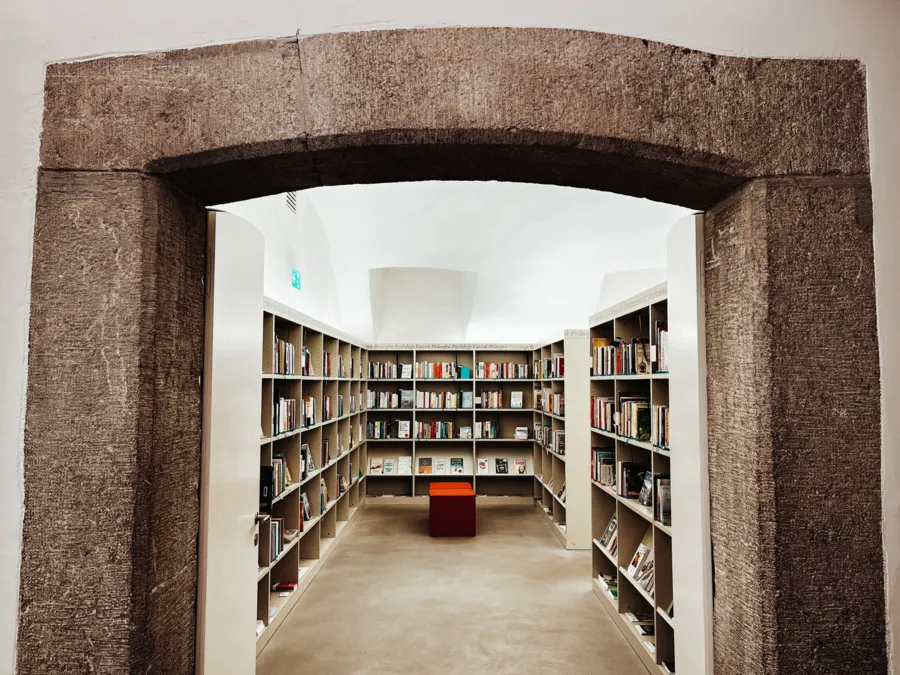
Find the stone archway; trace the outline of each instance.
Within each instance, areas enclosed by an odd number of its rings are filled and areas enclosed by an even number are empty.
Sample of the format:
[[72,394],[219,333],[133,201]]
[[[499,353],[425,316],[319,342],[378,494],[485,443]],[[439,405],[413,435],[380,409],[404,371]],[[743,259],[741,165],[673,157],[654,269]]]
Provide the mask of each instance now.
[[[18,660],[19,673],[71,671],[188,673],[193,669],[202,345],[205,205],[320,185],[426,179],[493,179],[551,183],[607,190],[705,209],[712,529],[716,563],[715,660],[717,673],[887,672],[880,487],[880,403],[864,72],[857,62],[745,59],[710,55],[638,39],[566,30],[469,28],[350,33],[255,41],[197,49],[54,65],[48,68],[35,234],[25,454],[25,511]],[[852,370],[842,367],[850,353],[863,356]],[[854,480],[838,467],[852,461]]]

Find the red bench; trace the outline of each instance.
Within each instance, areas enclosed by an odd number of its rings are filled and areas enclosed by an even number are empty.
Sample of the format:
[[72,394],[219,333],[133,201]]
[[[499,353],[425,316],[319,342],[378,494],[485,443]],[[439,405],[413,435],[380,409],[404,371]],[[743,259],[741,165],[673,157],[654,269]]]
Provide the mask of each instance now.
[[476,532],[475,511],[475,494],[470,484],[466,483],[455,483],[439,482],[430,484],[429,516],[430,526],[430,533],[432,537],[458,537],[475,536]]

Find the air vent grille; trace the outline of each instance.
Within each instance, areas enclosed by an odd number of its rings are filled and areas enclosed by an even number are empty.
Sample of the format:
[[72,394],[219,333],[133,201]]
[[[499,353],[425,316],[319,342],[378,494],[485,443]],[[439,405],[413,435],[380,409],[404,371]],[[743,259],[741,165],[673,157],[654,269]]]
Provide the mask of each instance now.
[[297,214],[297,192],[286,192],[286,203],[288,208],[292,213]]

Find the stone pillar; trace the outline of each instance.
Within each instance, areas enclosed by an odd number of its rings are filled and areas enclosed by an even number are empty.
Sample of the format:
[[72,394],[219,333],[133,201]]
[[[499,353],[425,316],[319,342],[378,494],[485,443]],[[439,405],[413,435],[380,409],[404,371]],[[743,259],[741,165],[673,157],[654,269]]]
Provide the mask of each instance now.
[[39,177],[32,284],[28,394],[25,439],[25,505],[18,647],[19,675],[59,672],[192,674],[194,653],[201,414],[200,378],[203,360],[204,293],[206,218],[203,208],[161,180],[136,173],[44,172]]
[[716,675],[831,673],[887,674],[881,492],[880,396],[870,186],[864,178],[754,180],[708,211],[705,223],[705,275],[708,376],[711,519],[715,576],[714,633]]

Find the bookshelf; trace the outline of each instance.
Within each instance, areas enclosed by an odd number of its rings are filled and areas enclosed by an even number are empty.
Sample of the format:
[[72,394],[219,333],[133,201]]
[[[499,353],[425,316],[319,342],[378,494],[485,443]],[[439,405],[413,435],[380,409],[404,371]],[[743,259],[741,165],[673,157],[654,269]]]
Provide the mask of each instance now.
[[531,395],[533,449],[532,462],[535,469],[533,492],[535,500],[549,519],[551,529],[566,549],[586,549],[591,547],[590,485],[583,477],[590,464],[590,442],[588,409],[578,402],[586,399],[588,391],[588,330],[567,330],[557,339],[533,349],[531,358],[534,377]]
[[[665,664],[674,664],[675,620],[669,614],[673,599],[671,506],[661,513],[659,496],[672,488],[660,481],[671,481],[671,450],[668,437],[669,375],[667,368],[667,289],[664,283],[592,316],[590,324],[589,366],[590,380],[591,486],[592,572],[594,592],[652,673],[670,673]],[[647,472],[651,475],[646,503],[635,496],[642,488]],[[646,575],[652,552],[652,582],[646,585],[637,581]],[[641,549],[648,551],[636,570],[630,565]],[[615,539],[609,531],[612,519],[616,518]],[[622,480],[623,470],[632,478],[630,485]]]
[[[471,482],[479,498],[501,498],[524,504],[533,504],[534,460],[532,429],[534,379],[531,375],[533,345],[414,344],[371,346],[368,352],[370,367],[367,385],[370,399],[391,406],[368,409],[369,435],[367,442],[369,461],[375,461],[378,467],[366,466],[368,477],[365,487],[367,496],[386,501],[397,500],[426,499],[433,480]],[[400,460],[408,462],[410,474],[401,474]],[[419,465],[430,462],[430,473],[419,473]],[[516,438],[516,429],[525,432],[525,438]],[[506,473],[501,471],[505,459]]]
[[[334,545],[365,506],[367,453],[365,397],[368,350],[363,344],[267,298],[262,319],[263,341],[261,385],[260,512],[257,570],[257,625],[257,654],[262,650],[330,554]],[[305,448],[313,457],[315,467],[303,472]],[[276,584],[292,584],[292,590],[274,589]],[[309,518],[304,517],[304,495],[309,505]],[[285,538],[284,531],[299,530],[295,537]],[[263,494],[263,483],[271,490],[268,496]],[[327,497],[320,496],[324,485]]]

